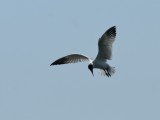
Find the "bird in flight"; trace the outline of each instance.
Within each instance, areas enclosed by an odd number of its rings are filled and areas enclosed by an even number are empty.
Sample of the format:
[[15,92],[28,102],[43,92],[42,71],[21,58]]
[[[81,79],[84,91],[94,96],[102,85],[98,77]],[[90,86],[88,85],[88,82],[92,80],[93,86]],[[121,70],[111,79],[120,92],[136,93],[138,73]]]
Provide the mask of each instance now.
[[80,54],[71,54],[58,59],[59,60],[54,61],[50,66],[55,65],[59,65],[63,64],[74,63],[86,61],[89,61],[88,69],[90,70],[93,76],[94,76],[93,71],[94,68],[100,69],[103,75],[105,75],[109,77],[111,77],[115,72],[115,67],[110,66],[107,62],[107,60],[111,60],[112,56],[112,45],[115,40],[116,34],[116,26],[114,26],[110,28],[100,37],[102,38],[99,38],[98,45],[98,53],[95,59],[93,61],[90,57]]

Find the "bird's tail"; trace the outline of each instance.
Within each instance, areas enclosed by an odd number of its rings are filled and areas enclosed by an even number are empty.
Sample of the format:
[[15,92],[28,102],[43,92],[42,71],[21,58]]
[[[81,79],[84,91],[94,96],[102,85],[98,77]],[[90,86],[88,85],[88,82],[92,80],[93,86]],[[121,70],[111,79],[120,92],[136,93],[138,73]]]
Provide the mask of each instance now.
[[110,77],[116,72],[115,67],[109,66],[107,69],[103,70],[101,68],[101,75],[107,76]]
[[116,71],[115,67],[109,66],[108,71],[110,75],[113,75]]

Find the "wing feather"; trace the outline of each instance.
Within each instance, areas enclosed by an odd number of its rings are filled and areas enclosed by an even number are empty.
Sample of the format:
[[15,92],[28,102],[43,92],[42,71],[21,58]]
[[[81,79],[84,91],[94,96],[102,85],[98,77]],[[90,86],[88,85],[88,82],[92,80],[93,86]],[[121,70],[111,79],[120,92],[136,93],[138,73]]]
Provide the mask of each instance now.
[[108,60],[106,59],[111,59],[112,55],[112,45],[115,40],[116,34],[116,26],[112,26],[114,27],[109,28],[101,37],[98,42],[98,47],[99,49],[96,59],[104,61]]
[[58,59],[59,60],[54,61],[51,65],[59,65],[63,64],[74,63],[86,61],[90,61],[90,58],[86,56],[79,54],[70,54],[72,55],[68,55]]

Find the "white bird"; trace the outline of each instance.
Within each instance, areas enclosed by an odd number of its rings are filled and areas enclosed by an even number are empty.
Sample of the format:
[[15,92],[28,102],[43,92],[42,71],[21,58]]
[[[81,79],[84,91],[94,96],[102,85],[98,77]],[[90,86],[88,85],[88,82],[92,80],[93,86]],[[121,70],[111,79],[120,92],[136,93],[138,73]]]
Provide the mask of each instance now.
[[99,50],[97,55],[95,59],[93,60],[89,57],[84,55],[78,54],[73,54],[65,56],[53,62],[51,65],[58,65],[62,64],[75,63],[85,61],[89,61],[88,69],[90,70],[93,76],[94,76],[93,71],[94,68],[97,68],[101,70],[104,76],[105,75],[109,77],[111,77],[111,75],[115,73],[115,67],[113,67],[108,64],[107,65],[107,60],[111,60],[112,54],[112,45],[115,40],[116,34],[116,26],[114,26],[110,28],[100,37],[102,38],[99,38],[98,44]]

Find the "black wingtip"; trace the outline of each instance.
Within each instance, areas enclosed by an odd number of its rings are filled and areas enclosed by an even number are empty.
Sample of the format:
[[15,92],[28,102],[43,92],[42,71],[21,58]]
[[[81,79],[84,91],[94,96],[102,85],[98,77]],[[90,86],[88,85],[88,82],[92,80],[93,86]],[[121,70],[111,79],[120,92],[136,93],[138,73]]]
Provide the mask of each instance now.
[[109,29],[115,29],[116,31],[116,26],[113,26]]
[[52,64],[49,65],[52,66],[54,65],[54,61]]
[[116,35],[116,26],[112,26],[114,27],[110,27],[106,32],[106,34],[107,34],[112,37],[115,37]]
[[116,32],[116,26],[113,26],[108,29],[109,30],[115,30]]

